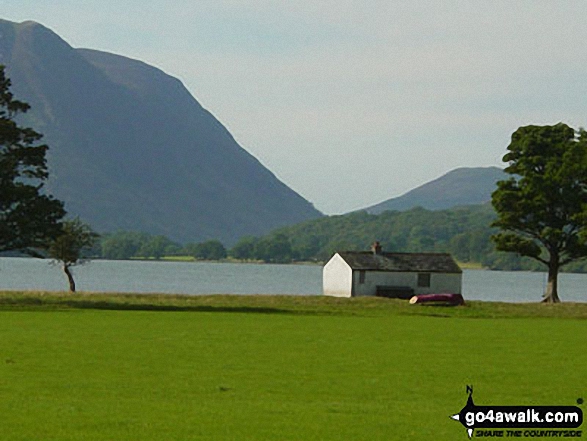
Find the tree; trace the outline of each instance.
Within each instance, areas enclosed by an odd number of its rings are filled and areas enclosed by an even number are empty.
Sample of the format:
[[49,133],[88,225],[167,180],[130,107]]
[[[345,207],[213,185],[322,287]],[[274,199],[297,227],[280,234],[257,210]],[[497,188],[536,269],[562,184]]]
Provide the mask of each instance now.
[[48,171],[45,157],[48,147],[44,145],[36,145],[43,136],[29,128],[23,128],[16,123],[15,118],[20,114],[26,113],[31,108],[28,104],[14,99],[10,89],[11,81],[5,76],[5,67],[0,64],[0,251],[18,250],[33,255],[38,255],[37,250],[46,247],[49,241],[60,233],[60,222],[65,214],[63,203],[44,193],[43,186],[48,177]]
[[176,253],[180,248],[180,246],[165,236],[160,235],[150,237],[144,242],[136,253],[139,257],[149,258],[151,257],[158,260],[167,255]]
[[209,240],[196,244],[190,244],[186,245],[185,249],[187,253],[197,259],[206,260],[219,260],[227,258],[227,250],[221,242],[217,240]]
[[292,253],[296,258],[300,260],[305,261],[315,260],[315,256],[320,250],[320,239],[317,235],[310,233],[305,234],[300,237],[291,237],[292,247]]
[[51,242],[47,250],[49,257],[61,264],[62,268],[68,279],[70,292],[76,292],[76,287],[75,282],[72,274],[69,268],[88,262],[83,258],[85,252],[91,249],[95,244],[99,236],[92,230],[90,226],[77,219],[65,221],[62,226],[62,231],[60,235]]
[[260,239],[256,246],[255,254],[257,258],[262,260],[267,263],[287,263],[292,261],[292,247],[289,238],[283,232]]
[[138,256],[140,250],[144,244],[148,242],[151,236],[145,233],[136,232],[118,231],[105,237],[102,241],[101,245],[103,258],[113,260],[126,260]]
[[587,257],[587,133],[582,130],[578,132],[564,124],[560,123],[554,126],[534,126],[520,127],[514,134],[503,161],[509,163],[505,171],[513,176],[509,179],[497,182],[497,188],[492,195],[492,204],[499,218],[492,225],[504,231],[492,236],[498,250],[513,252],[532,258],[546,265],[548,269],[548,282],[543,302],[559,302],[558,289],[558,275],[560,268],[571,262]]
[[230,251],[231,257],[242,260],[252,260],[256,259],[256,246],[260,239],[250,236],[245,236],[240,239],[233,247]]

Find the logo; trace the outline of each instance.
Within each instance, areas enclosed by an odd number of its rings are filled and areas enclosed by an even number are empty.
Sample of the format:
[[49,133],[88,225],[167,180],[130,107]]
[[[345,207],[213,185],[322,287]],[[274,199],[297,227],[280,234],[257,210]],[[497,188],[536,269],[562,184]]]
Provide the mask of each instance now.
[[[583,422],[583,412],[578,406],[477,406],[473,400],[473,386],[467,386],[468,401],[460,412],[451,416],[453,420],[458,421],[464,426],[470,439],[475,433],[475,437],[530,437],[534,438],[549,437],[582,437],[582,430],[572,430],[580,427]],[[577,403],[581,404],[584,400],[578,398]]]

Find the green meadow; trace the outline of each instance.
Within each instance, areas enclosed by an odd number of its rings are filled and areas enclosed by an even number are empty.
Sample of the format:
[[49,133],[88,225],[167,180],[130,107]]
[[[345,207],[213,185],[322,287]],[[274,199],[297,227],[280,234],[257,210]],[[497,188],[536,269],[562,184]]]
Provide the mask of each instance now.
[[578,398],[587,398],[587,304],[525,305],[473,302],[461,307],[425,307],[384,299],[336,299],[321,297],[268,296],[158,296],[0,292],[0,439],[9,440],[466,440],[465,428],[448,417],[466,405],[465,385],[474,385],[475,404],[514,405],[576,405]]

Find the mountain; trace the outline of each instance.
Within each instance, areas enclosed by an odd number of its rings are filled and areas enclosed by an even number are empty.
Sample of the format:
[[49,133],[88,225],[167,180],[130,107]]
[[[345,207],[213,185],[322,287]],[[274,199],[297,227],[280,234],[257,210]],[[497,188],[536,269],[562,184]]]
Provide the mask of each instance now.
[[506,179],[506,175],[502,169],[495,167],[487,167],[485,168],[458,168],[434,180],[412,190],[399,197],[390,199],[365,209],[368,213],[377,214],[390,210],[402,211],[419,206],[431,210],[441,210],[459,206],[481,204],[490,201],[492,192],[496,189],[496,181]]
[[14,23],[0,19],[0,64],[6,65],[15,98],[28,102],[32,107],[22,121],[45,135],[44,140],[50,147],[48,154],[50,173],[48,187],[51,193],[64,202],[69,213],[80,217],[98,231],[132,230],[164,235],[182,243],[214,238],[230,244],[244,235],[260,235],[278,227],[322,216],[311,204],[280,181],[254,157],[238,145],[226,128],[192,96],[179,80],[143,62],[100,51],[73,48],[52,31],[35,22]]

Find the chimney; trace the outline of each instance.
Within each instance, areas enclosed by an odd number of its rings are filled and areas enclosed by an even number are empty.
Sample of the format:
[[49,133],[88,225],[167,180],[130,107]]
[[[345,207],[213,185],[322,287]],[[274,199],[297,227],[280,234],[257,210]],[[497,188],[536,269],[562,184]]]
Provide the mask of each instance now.
[[378,255],[382,254],[382,248],[379,242],[377,241],[375,241],[371,246],[371,252],[372,250],[373,254]]

